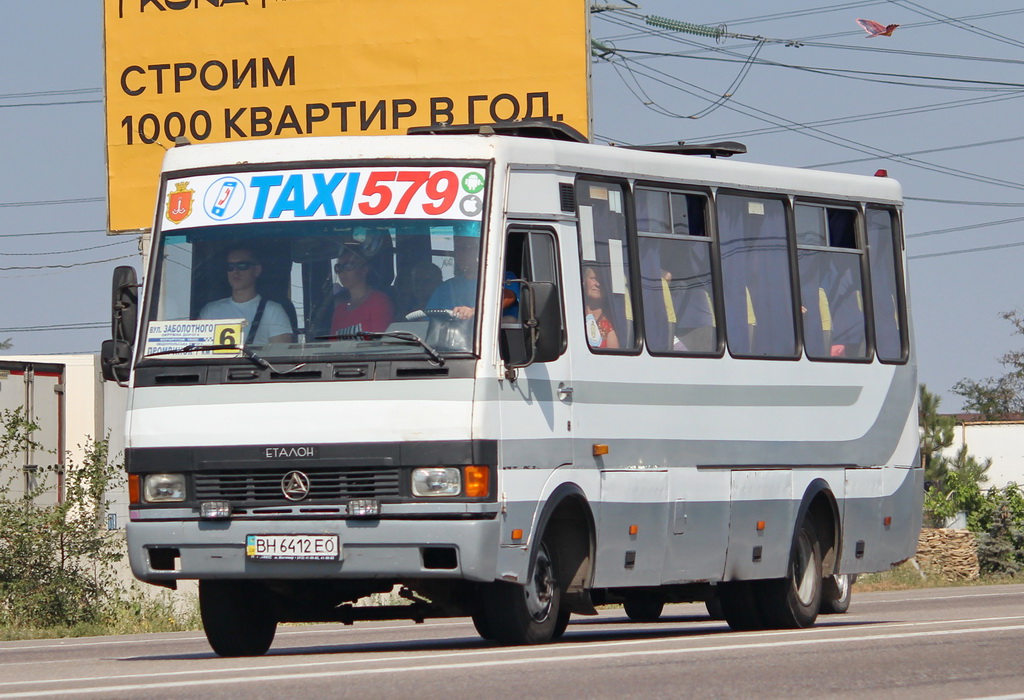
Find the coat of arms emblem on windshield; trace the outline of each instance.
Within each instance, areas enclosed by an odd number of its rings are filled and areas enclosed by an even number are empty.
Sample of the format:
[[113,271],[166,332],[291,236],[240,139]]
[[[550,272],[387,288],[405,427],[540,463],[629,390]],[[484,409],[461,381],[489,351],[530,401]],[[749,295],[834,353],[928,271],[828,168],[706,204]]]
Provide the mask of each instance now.
[[166,218],[172,222],[178,224],[185,220],[192,212],[194,190],[188,188],[190,183],[186,181],[175,183],[175,190],[168,194],[166,214]]
[[298,471],[291,471],[284,476],[281,482],[282,493],[286,499],[293,501],[300,501],[304,499],[309,495],[310,489],[310,482],[309,478],[305,473]]

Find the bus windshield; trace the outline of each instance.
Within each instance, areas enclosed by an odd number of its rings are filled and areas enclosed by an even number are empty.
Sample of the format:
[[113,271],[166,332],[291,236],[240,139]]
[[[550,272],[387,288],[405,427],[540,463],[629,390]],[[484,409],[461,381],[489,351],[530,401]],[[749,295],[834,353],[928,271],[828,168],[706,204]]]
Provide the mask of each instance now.
[[357,356],[434,356],[430,353],[472,352],[478,288],[485,171],[481,168],[344,168],[207,175],[168,181],[149,297],[151,301],[143,359],[235,357],[227,346],[244,346],[264,356],[302,361]]

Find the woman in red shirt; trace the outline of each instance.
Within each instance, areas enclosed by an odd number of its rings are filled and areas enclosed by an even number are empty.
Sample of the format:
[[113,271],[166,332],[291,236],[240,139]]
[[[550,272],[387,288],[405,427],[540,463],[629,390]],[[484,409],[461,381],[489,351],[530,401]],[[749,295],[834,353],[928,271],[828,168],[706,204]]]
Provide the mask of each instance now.
[[372,289],[367,283],[368,261],[353,249],[344,249],[334,267],[340,283],[348,293],[348,299],[336,303],[331,324],[331,335],[384,331],[393,319],[393,306],[388,296],[382,292]]

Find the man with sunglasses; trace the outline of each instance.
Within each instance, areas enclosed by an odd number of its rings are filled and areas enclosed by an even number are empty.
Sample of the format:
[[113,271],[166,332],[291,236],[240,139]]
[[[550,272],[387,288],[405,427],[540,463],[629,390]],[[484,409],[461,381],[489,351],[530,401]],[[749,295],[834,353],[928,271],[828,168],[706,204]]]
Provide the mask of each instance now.
[[252,251],[245,248],[234,248],[227,252],[225,268],[232,293],[230,297],[217,300],[205,305],[200,314],[201,319],[245,319],[247,323],[245,341],[246,345],[263,345],[268,343],[293,342],[292,327],[288,315],[279,303],[266,299],[258,293],[256,284],[263,268]]

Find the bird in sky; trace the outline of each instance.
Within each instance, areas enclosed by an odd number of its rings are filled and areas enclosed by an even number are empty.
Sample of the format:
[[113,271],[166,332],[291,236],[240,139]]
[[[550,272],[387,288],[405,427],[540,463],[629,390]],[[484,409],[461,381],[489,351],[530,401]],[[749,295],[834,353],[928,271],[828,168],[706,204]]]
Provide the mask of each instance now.
[[878,36],[891,36],[894,30],[901,25],[895,24],[884,25],[875,21],[857,18],[856,21],[868,34],[867,38],[872,38]]

